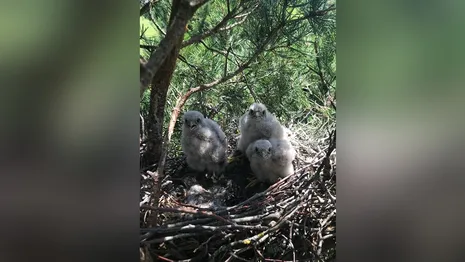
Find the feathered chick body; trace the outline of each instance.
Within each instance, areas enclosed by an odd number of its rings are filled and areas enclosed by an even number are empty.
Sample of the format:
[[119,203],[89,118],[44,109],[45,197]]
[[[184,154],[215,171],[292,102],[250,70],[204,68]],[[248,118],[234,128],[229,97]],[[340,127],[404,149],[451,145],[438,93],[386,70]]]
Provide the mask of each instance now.
[[269,139],[273,138],[280,139],[284,138],[284,129],[274,115],[267,110],[266,106],[260,103],[255,103],[250,106],[248,111],[239,119],[239,127],[241,135],[238,141],[238,150],[244,153],[249,145],[255,141],[261,139]]
[[249,159],[251,168],[254,174],[255,174],[259,181],[263,182],[274,183],[280,179],[278,178],[283,178],[294,173],[294,168],[292,162],[296,158],[296,153],[289,141],[282,139],[272,139],[268,140],[264,139],[260,139],[250,144],[246,151],[247,158]]
[[188,111],[183,116],[182,136],[181,141],[182,149],[185,155],[188,166],[197,171],[202,172],[222,172],[227,162],[227,139],[224,133],[216,122],[210,119],[205,118],[199,111]]

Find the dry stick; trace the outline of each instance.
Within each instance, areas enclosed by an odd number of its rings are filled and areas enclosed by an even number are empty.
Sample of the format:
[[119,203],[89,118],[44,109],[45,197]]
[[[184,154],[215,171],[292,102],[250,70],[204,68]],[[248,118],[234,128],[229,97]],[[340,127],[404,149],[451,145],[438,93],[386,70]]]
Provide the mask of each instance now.
[[303,170],[305,170],[312,166],[314,163],[309,164],[305,165],[304,166],[300,168],[296,171],[295,172],[295,173],[299,172]]
[[[336,211],[337,210],[333,210],[333,211],[321,224],[321,226],[317,234],[318,234],[320,240],[318,244],[318,248],[317,253],[318,257],[321,254],[323,238],[321,235],[322,228],[324,228],[330,219],[335,215]],[[335,142],[336,138],[335,131],[333,131],[333,133],[329,136],[333,139],[330,140],[330,145],[327,150],[327,152],[325,158],[329,159],[330,156],[335,147]],[[300,206],[302,206],[302,201],[290,214],[286,216],[286,218],[281,220],[276,226],[271,229],[267,230],[270,231],[274,228],[276,228],[282,223],[295,213]],[[319,174],[319,173],[322,169],[324,165],[324,161],[323,160],[319,167],[315,173],[315,174]],[[257,242],[257,245],[258,244],[264,241],[260,238]],[[306,193],[304,196],[301,200],[305,199],[305,198]],[[255,237],[253,237],[249,239],[251,240]],[[263,236],[265,233],[267,232],[263,232]],[[310,190],[308,193],[310,194]],[[311,199],[311,195],[310,195],[310,199]]]
[[256,215],[260,210],[255,209],[251,208],[250,207],[249,211],[241,212],[244,210],[236,210],[237,213],[236,214],[232,214],[228,216],[228,218],[233,219],[242,218],[244,217]]
[[197,251],[197,250],[206,245],[208,245],[208,244],[213,238],[218,236],[219,235],[218,233],[212,236],[208,239],[198,247],[195,249],[194,249],[193,253],[196,253]]
[[315,173],[315,175],[319,177],[320,173],[324,166],[324,160],[327,159],[329,160],[331,154],[334,149],[335,149],[336,145],[336,133],[334,129],[332,133],[330,136],[331,137],[330,144],[327,150],[326,156],[321,160],[323,160],[321,164],[319,166]]
[[[269,187],[269,188],[262,192],[258,193],[254,195],[248,199],[234,206],[228,207],[225,211],[229,211],[245,205],[258,198],[266,195],[266,194],[274,189],[283,183],[285,182],[282,182],[287,180],[292,176],[288,176],[284,178],[283,178],[279,181]],[[223,211],[217,212],[220,213],[225,212]]]
[[335,236],[335,234],[329,234],[324,236],[321,238],[324,240],[331,238]]
[[[159,208],[148,206],[143,206],[143,207],[151,210],[155,210],[156,212],[161,211],[165,211],[169,212],[172,211],[178,213],[187,213],[202,214],[207,216],[210,218],[199,219],[189,220],[172,224],[165,225],[157,227],[159,229],[169,228],[180,227],[187,225],[200,224],[204,223],[208,223],[215,220],[219,221],[224,222],[221,217],[215,215],[211,216],[207,213],[197,213],[196,211],[186,210],[181,210],[177,209],[176,211],[172,210],[168,210],[167,208]],[[143,241],[147,239],[152,237],[152,236],[157,233],[149,230],[150,231],[146,233],[141,237],[141,241]]]
[[[253,262],[253,260],[248,260],[240,257],[234,252],[230,252],[231,257],[230,258],[229,257],[227,261],[231,260],[229,259],[233,257],[242,261],[251,262]],[[251,247],[247,248],[250,249],[250,248]],[[241,254],[243,252],[242,250]]]
[[258,254],[262,261],[265,259],[262,253],[255,247],[254,246],[254,251]]
[[275,262],[294,262],[289,260],[274,259],[269,258],[265,258],[264,261]]
[[[289,217],[290,217],[302,206],[302,202],[293,210],[286,216],[280,220],[277,224],[270,228],[260,233],[249,238],[233,242],[228,245],[229,247],[233,247],[237,245],[242,243],[247,245],[252,243],[256,241],[255,245],[261,244],[261,243],[268,238],[269,234],[275,231],[281,227],[284,223],[284,222],[288,221]],[[215,253],[219,253],[220,250],[221,252],[221,248],[220,247],[213,255],[214,258],[215,254]]]
[[150,210],[166,212],[179,213],[183,213],[198,214],[214,218],[222,222],[236,226],[237,224],[226,219],[213,213],[209,212],[205,212],[197,210],[178,209],[174,208],[168,208],[154,207],[146,205],[144,205],[140,208],[150,209]]
[[164,261],[172,262],[176,262],[173,260],[171,260],[162,256],[158,255],[157,256],[158,258]]
[[317,254],[316,252],[317,256],[321,256],[322,248],[324,240],[320,231],[319,233],[318,231],[317,235],[320,240],[319,240],[317,252]]
[[159,226],[156,228],[166,228],[181,227],[187,225],[191,225],[208,223],[212,221],[216,221],[216,219],[210,218],[205,218],[201,219],[197,219],[189,220],[186,221],[169,224],[161,225],[163,226]]
[[293,236],[293,228],[294,224],[291,224],[291,226],[289,232],[290,245],[292,246],[293,262],[297,261],[296,260],[295,248],[292,242]]
[[247,261],[249,260],[246,260],[237,256],[237,255],[246,251],[254,247],[252,246],[248,246],[246,247],[245,247],[241,249],[237,250],[234,252],[229,252],[230,256],[226,261],[226,262],[231,260],[233,257]]
[[232,219],[232,221],[240,223],[258,221],[258,220],[271,219],[278,219],[280,216],[280,214],[276,212],[276,213],[271,214],[267,214],[254,216],[245,217],[236,219]]
[[319,232],[320,234],[321,232],[326,226],[329,221],[329,219],[330,219],[336,214],[336,210],[333,210],[329,216],[320,223],[321,226]]
[[196,236],[202,233],[207,233],[206,231],[204,232],[190,233],[186,233],[180,234],[173,236],[169,236],[146,241],[143,242],[147,244],[162,243],[167,241],[171,241],[177,239],[183,238]]
[[332,202],[335,203],[336,197],[331,194],[330,192],[330,188],[326,188],[326,190],[328,194],[329,195]]
[[257,226],[241,225],[229,225],[221,226],[191,225],[187,225],[187,226],[171,228],[162,229],[158,228],[151,228],[141,229],[141,231],[147,232],[151,232],[157,234],[164,234],[180,232],[184,232],[188,231],[192,232],[201,231],[212,231],[212,232],[220,230],[242,229],[251,230],[265,230],[269,228],[265,226],[255,225]]

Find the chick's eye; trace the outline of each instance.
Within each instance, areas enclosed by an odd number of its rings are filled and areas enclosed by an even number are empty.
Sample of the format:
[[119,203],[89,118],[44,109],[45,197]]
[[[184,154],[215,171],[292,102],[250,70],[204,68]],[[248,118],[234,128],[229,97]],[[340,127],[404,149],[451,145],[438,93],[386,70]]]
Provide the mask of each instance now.
[[253,114],[253,110],[251,108],[249,111],[249,114]]
[[197,123],[200,123],[201,121],[201,119],[199,118],[197,118]]
[[255,151],[258,152],[259,152],[258,148],[256,146]]
[[188,123],[187,119],[184,119],[184,123],[188,124],[186,123]]

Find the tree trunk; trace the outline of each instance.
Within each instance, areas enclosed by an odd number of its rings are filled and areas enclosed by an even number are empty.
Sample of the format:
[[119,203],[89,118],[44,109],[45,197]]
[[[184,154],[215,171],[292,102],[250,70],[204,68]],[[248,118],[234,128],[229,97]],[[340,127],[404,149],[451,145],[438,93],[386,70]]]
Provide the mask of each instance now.
[[147,136],[148,140],[147,145],[147,150],[143,158],[143,162],[145,166],[154,164],[158,162],[160,158],[163,140],[163,126],[164,114],[168,90],[176,64],[177,58],[179,54],[182,37],[171,51],[171,52],[155,75],[152,81],[152,87],[150,97],[151,104],[150,102],[148,121]]
[[[151,72],[155,72],[151,82],[151,87],[149,113],[147,124],[147,149],[141,160],[141,166],[148,166],[159,162],[161,156],[163,143],[163,129],[164,113],[166,102],[168,89],[174,72],[188,22],[192,17],[196,10],[207,1],[183,0],[173,0],[172,5],[172,11],[170,15],[169,22],[168,31],[165,38],[157,49],[151,56],[145,65],[145,71],[141,69],[141,95],[146,85],[144,81]],[[165,48],[171,47],[170,50]]]
[[[147,166],[152,165],[158,162],[161,156],[163,139],[163,129],[164,113],[168,89],[173,75],[183,38],[181,36],[175,43],[174,47],[171,50],[162,64],[153,77],[151,83],[150,98],[150,102],[147,125],[147,149],[142,159],[142,166]],[[170,15],[168,29],[172,26],[175,17],[178,11],[179,4],[180,0],[173,0],[172,7],[172,11]],[[184,35],[185,31],[181,34]]]

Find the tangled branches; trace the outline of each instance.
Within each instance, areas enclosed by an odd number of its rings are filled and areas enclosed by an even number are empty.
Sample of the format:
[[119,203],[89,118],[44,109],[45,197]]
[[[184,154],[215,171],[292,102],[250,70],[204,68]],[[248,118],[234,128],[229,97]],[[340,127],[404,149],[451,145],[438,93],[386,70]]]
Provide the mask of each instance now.
[[[143,213],[154,209],[164,214],[173,214],[175,219],[167,215],[158,226],[141,229],[141,246],[150,248],[141,249],[146,260],[149,256],[156,260],[173,261],[300,261],[329,260],[335,257],[336,219],[335,130],[330,135],[312,148],[311,153],[303,153],[305,145],[295,145],[300,153],[295,174],[279,181],[268,188],[237,204],[219,209],[211,210],[183,204],[171,197],[171,201],[163,201],[160,207],[151,207],[145,204],[140,207]],[[170,194],[164,194],[166,199],[170,199]]]

